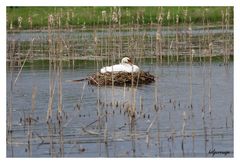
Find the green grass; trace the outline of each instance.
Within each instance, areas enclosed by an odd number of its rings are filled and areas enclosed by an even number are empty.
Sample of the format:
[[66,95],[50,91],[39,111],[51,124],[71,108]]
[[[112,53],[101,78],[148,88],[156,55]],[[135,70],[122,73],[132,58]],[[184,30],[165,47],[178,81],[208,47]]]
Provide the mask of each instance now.
[[[7,7],[7,28],[9,31],[11,24],[13,29],[19,29],[18,17],[22,17],[21,29],[30,29],[30,25],[27,18],[32,17],[32,29],[46,29],[48,25],[48,16],[51,14],[55,16],[55,20],[58,16],[61,21],[61,28],[67,27],[66,24],[74,28],[81,28],[84,24],[87,26],[92,26],[107,25],[111,23],[113,11],[119,12],[119,7],[116,8],[112,7]],[[179,15],[179,24],[189,21],[190,16],[192,23],[197,24],[202,24],[203,17],[203,13],[205,13],[205,19],[209,21],[212,25],[218,23],[222,21],[222,16],[221,12],[226,12],[226,9],[229,9],[230,16],[229,20],[231,25],[233,22],[233,7],[120,7],[121,14],[121,18],[120,20],[121,24],[142,24],[146,25],[151,23],[158,23],[157,19],[158,19],[160,13],[162,13],[163,21],[163,25],[172,25],[176,23],[176,15]],[[106,21],[103,21],[102,16],[102,11],[106,11]],[[170,12],[170,18],[171,19],[167,20],[167,13]],[[187,17],[184,17],[184,12],[187,8]]]

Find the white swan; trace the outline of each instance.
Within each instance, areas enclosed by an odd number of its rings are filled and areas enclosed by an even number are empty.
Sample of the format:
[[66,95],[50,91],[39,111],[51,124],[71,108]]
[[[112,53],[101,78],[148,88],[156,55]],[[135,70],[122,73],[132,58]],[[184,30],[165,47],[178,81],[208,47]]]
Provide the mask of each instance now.
[[124,57],[121,61],[121,63],[116,65],[110,66],[108,66],[101,68],[100,72],[102,73],[111,72],[130,72],[128,73],[133,72],[139,72],[140,70],[138,66],[132,64],[131,59],[127,57]]

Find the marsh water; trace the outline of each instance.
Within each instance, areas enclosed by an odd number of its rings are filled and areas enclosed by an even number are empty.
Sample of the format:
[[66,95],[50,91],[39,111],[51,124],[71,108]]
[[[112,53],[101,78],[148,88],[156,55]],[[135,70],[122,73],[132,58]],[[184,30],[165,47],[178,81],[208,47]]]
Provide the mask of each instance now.
[[[7,157],[218,157],[233,157],[233,62],[223,66],[222,62],[202,63],[195,62],[191,63],[185,62],[174,64],[161,64],[155,61],[138,63],[142,70],[148,71],[155,76],[155,82],[150,84],[136,87],[120,87],[106,86],[100,87],[89,85],[87,81],[73,82],[69,80],[86,78],[97,70],[96,65],[92,64],[72,69],[62,69],[62,101],[63,117],[60,124],[57,118],[58,96],[57,81],[55,85],[55,90],[52,120],[46,121],[49,99],[49,68],[24,68],[15,85],[11,86],[17,76],[19,69],[7,72],[7,88],[8,108],[7,115],[11,110],[11,119],[8,125],[7,142]],[[135,108],[135,117],[130,116],[128,110]]]
[[[147,27],[139,28],[139,26],[126,28],[113,27],[108,28],[84,29],[72,30],[26,31],[8,32],[7,37],[7,60],[9,64],[7,70],[7,157],[233,157],[233,134],[234,130],[233,119],[233,62],[229,57],[233,55],[233,30],[227,26],[222,28],[200,27],[180,27],[176,33],[176,27]],[[82,80],[77,82],[72,80],[84,79],[97,72],[103,66],[118,63],[122,56],[128,56],[133,58],[135,63],[144,71],[149,72],[155,76],[155,82],[148,85],[143,85],[135,87],[97,86],[89,85],[87,80]],[[50,67],[46,61],[51,60],[51,57],[60,59],[64,61],[63,67],[56,64],[60,68]],[[49,119],[47,114],[52,101],[52,114]],[[52,74],[53,69],[59,71]],[[62,109],[61,114],[57,112]]]

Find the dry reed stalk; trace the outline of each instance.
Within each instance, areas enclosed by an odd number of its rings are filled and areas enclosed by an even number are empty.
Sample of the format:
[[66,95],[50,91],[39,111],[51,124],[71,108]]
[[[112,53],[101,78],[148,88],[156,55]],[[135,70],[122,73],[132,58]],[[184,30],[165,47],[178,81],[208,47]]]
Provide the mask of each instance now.
[[221,38],[224,42],[223,48],[222,52],[223,50],[223,64],[225,65],[227,62],[227,57],[228,51],[227,53],[228,46],[227,33],[228,27],[227,23],[228,25],[228,18],[227,18],[229,14],[227,11],[227,8],[224,12],[224,10],[221,10],[221,18],[222,16],[221,22],[222,34]]
[[167,46],[169,50],[167,52],[167,62],[169,66],[170,60],[170,48],[171,50],[170,46],[169,42],[170,44],[170,39],[169,35],[170,37],[169,31],[170,33],[170,24],[171,14],[169,10],[168,9],[167,16],[167,25],[168,23],[167,28],[167,34],[168,32],[167,39],[167,43],[168,45]]
[[[211,149],[215,148],[214,147],[213,142],[214,144],[213,138],[214,138],[213,134],[212,119],[213,115],[212,117],[212,59],[213,45],[211,41],[209,44],[209,51],[208,49],[209,55],[209,60],[208,75],[209,75],[208,82],[208,109],[210,116],[210,127],[211,143]],[[209,34],[208,38],[210,39],[211,37]]]
[[204,135],[204,144],[205,156],[207,157],[208,154],[207,149],[207,140],[208,142],[207,134],[208,136],[207,132],[206,119],[205,120],[206,116],[206,101],[205,103],[206,91],[205,93],[206,87],[205,89],[206,85],[206,70],[205,63],[203,63],[202,72],[203,76],[202,81],[203,79],[202,84],[203,88],[202,89],[203,92],[202,97],[202,109],[201,107],[202,115],[202,127]]
[[131,149],[133,154],[131,155],[134,157],[136,157],[136,117],[135,116],[133,117],[129,117],[130,119],[130,131],[131,141],[132,149]]
[[[54,98],[55,86],[55,76],[56,76],[52,70],[52,65],[53,64],[49,64],[49,101],[48,105],[47,118],[46,118],[48,122],[52,117],[52,113],[53,103]],[[55,69],[55,66],[53,66],[53,69]],[[49,62],[51,63],[51,61]]]
[[156,35],[156,50],[157,62],[159,59],[160,57],[160,62],[162,65],[162,42],[161,29],[161,25],[159,25],[158,28]]
[[160,93],[159,88],[161,88],[159,80],[158,79],[155,83],[154,92],[154,105],[153,107],[155,112],[157,124],[157,137],[158,153],[159,157],[161,153],[161,137],[160,133],[161,135],[160,130],[160,118],[161,106],[161,102],[159,102],[160,100],[159,101],[160,97]]
[[57,55],[58,53],[57,59],[58,57],[57,64],[57,71],[58,87],[58,113],[61,117],[62,113],[62,56],[63,58],[62,53],[63,49],[61,39],[59,35],[58,38],[57,44],[58,42],[57,51]]
[[223,32],[225,42],[224,40],[224,64],[227,65],[229,61],[230,55],[229,48],[230,50],[230,41],[231,39],[229,35],[227,35],[227,31],[229,30],[230,21],[229,23],[230,19],[230,11],[228,10],[231,10],[227,7],[225,11],[225,14],[223,18],[224,18],[224,23],[223,23],[225,26],[225,32]]
[[[63,40],[60,35],[61,23],[59,15],[57,18],[58,32],[57,38],[54,38],[53,35],[53,27],[54,21],[51,15],[49,16],[48,33],[48,44],[49,52],[48,50],[49,56],[49,99],[47,116],[47,120],[51,119],[53,110],[53,104],[55,88],[55,82],[57,78],[58,86],[58,116],[61,116],[62,112],[62,59],[63,45],[62,47]],[[56,46],[55,48],[55,44],[56,42]]]
[[[189,28],[190,26],[189,25],[191,22],[191,20],[190,21],[188,24],[188,12],[187,8],[185,9],[183,9],[183,26],[185,27],[182,27],[186,29],[184,30],[188,32],[190,31]],[[191,44],[191,42],[189,43],[188,40],[190,37],[188,37],[187,38],[187,33],[183,33],[182,36],[183,39],[182,40],[183,43],[185,43],[184,49],[186,50],[186,49],[191,47],[192,46],[188,44],[190,44]],[[187,53],[185,53],[184,57],[184,61],[187,62]],[[191,17],[189,15],[189,19],[191,19]],[[191,54],[192,53],[188,54],[191,55]],[[187,43],[188,45],[186,45]],[[189,36],[189,33],[188,35]]]
[[14,87],[13,72],[14,63],[13,58],[15,47],[15,41],[13,41],[13,47],[10,49],[14,52],[10,52],[9,61],[10,59],[10,91],[7,98],[8,98],[7,105],[7,133],[6,135],[7,149],[10,149],[11,155],[9,156],[14,157],[13,144],[12,145],[13,139],[12,135],[13,133],[12,129],[13,113],[13,91]]
[[189,53],[189,105],[192,113],[193,104],[192,106],[192,69],[193,57],[194,53],[193,55],[192,42],[192,31],[191,22],[191,18],[190,16],[189,21],[188,33],[188,37]]
[[52,27],[54,22],[53,17],[53,15],[49,15],[48,18],[48,47],[49,65],[49,99],[47,115],[46,121],[47,120],[48,122],[50,118],[51,120],[52,114],[53,98],[54,94],[55,86],[54,87],[55,75],[53,74],[55,67],[55,62],[53,60],[53,52],[54,54],[53,45],[53,40]]
[[[160,137],[161,139],[160,126],[160,110],[158,108],[156,112],[157,118],[156,117],[157,125],[157,139],[158,151],[159,157],[161,153],[161,141]],[[158,111],[158,109],[159,110],[159,114]]]
[[20,69],[14,82],[14,86],[15,86],[17,81],[19,77],[26,62],[30,54],[32,54],[32,51],[33,43],[35,39],[34,37],[31,42],[31,44],[30,49],[29,49],[27,54],[23,62],[23,64],[22,64]]
[[[150,52],[152,57],[152,54],[154,54],[153,41],[153,37],[154,36],[150,35]],[[153,31],[153,23],[151,19],[150,30]],[[151,59],[151,63],[153,63],[153,56]]]
[[59,147],[60,152],[59,150],[60,153],[60,156],[63,157],[64,157],[64,130],[63,123],[60,119],[58,123],[59,128],[58,126],[59,134],[59,141],[60,149]]
[[[211,117],[212,109],[211,105],[212,103],[211,101],[212,97],[211,90],[211,86],[212,70],[212,57],[213,49],[212,36],[210,32],[210,28],[209,21],[206,17],[206,21],[207,35],[208,33],[207,37],[207,41],[208,45],[207,54],[205,55],[207,55],[209,60],[208,73],[208,109]],[[207,13],[207,10],[206,11]]]
[[150,131],[153,125],[157,119],[157,115],[159,114],[156,114],[153,120],[148,127],[146,131],[146,138],[145,140],[147,144],[148,149],[150,146]]
[[33,86],[32,91],[32,113],[30,113],[28,118],[29,118],[27,122],[29,123],[27,125],[28,129],[28,134],[27,136],[28,140],[27,144],[28,142],[28,150],[27,148],[28,153],[28,157],[31,157],[32,155],[32,132],[33,134],[32,129],[32,120],[34,117],[35,110],[36,94],[36,90],[37,92],[36,86]]
[[136,114],[136,99],[137,85],[135,88],[132,84],[131,89],[131,94],[132,92],[131,101],[131,115],[130,113],[131,119],[130,117],[131,121],[134,120],[135,122]]
[[163,61],[162,56],[163,55],[162,48],[162,33],[161,35],[162,31],[162,25],[163,17],[162,8],[160,8],[160,12],[158,18],[158,24],[156,36],[156,51],[157,61],[158,61],[160,57],[160,62],[162,65],[162,59]]
[[195,142],[195,119],[193,110],[192,97],[192,65],[193,61],[194,57],[193,59],[194,52],[192,48],[192,28],[191,23],[192,25],[191,18],[190,16],[189,19],[189,33],[188,37],[189,51],[190,57],[189,55],[190,63],[189,80],[189,100],[190,108],[192,119],[192,142],[193,146],[192,151],[194,155],[195,153],[195,144],[194,146]]
[[210,115],[211,115],[212,111],[212,79],[211,81],[212,77],[212,43],[210,43],[209,46],[209,53],[210,51],[209,56],[209,79],[208,84],[209,88],[208,93],[208,107]]
[[58,113],[62,113],[62,62],[61,60],[59,65],[58,72]]
[[104,136],[104,143],[105,147],[106,157],[109,157],[109,151],[108,148],[109,150],[108,146],[109,148],[108,139],[109,141],[108,136],[108,131],[107,122],[105,123]]
[[175,40],[176,38],[175,42],[175,46],[176,52],[175,51],[177,58],[177,62],[178,64],[179,52],[179,35],[178,37],[179,33],[178,35],[179,31],[179,16],[177,13],[176,18],[176,28],[175,26],[176,30],[175,28],[176,32]]
[[144,97],[140,96],[140,104],[139,102],[140,106],[140,116],[142,116],[144,108],[143,107],[143,98]]
[[50,152],[48,153],[52,156],[50,157],[55,157],[56,156],[55,147],[54,149],[53,135],[53,129],[52,125],[54,125],[50,122],[47,122],[48,128],[48,136],[49,140],[48,138],[49,142],[49,148],[50,146],[49,150]]
[[63,54],[62,56],[63,50],[63,43],[64,43],[62,38],[60,34],[61,32],[61,17],[63,16],[59,16],[58,19],[58,25],[59,27],[57,32],[58,32],[57,38],[56,42],[57,42],[56,50],[55,50],[57,54],[56,55],[57,60],[56,63],[56,70],[58,86],[58,107],[57,118],[58,122],[59,138],[59,148],[60,156],[63,157],[64,157],[64,132],[63,123],[63,119],[62,98],[62,62]]

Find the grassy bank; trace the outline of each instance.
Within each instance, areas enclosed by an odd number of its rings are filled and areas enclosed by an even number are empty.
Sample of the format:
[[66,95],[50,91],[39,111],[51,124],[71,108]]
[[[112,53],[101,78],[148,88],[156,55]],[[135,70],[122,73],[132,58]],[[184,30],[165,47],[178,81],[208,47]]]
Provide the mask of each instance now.
[[7,7],[7,29],[46,29],[48,25],[49,17],[51,14],[53,19],[58,19],[62,27],[80,28],[84,26],[92,26],[107,25],[115,23],[116,24],[127,24],[125,25],[134,24],[143,24],[158,23],[160,22],[164,25],[171,25],[176,24],[177,18],[179,19],[179,24],[187,22],[191,19],[191,22],[195,24],[202,24],[203,20],[207,21],[211,24],[215,24],[224,21],[223,15],[229,17],[230,24],[233,24],[233,7]]

